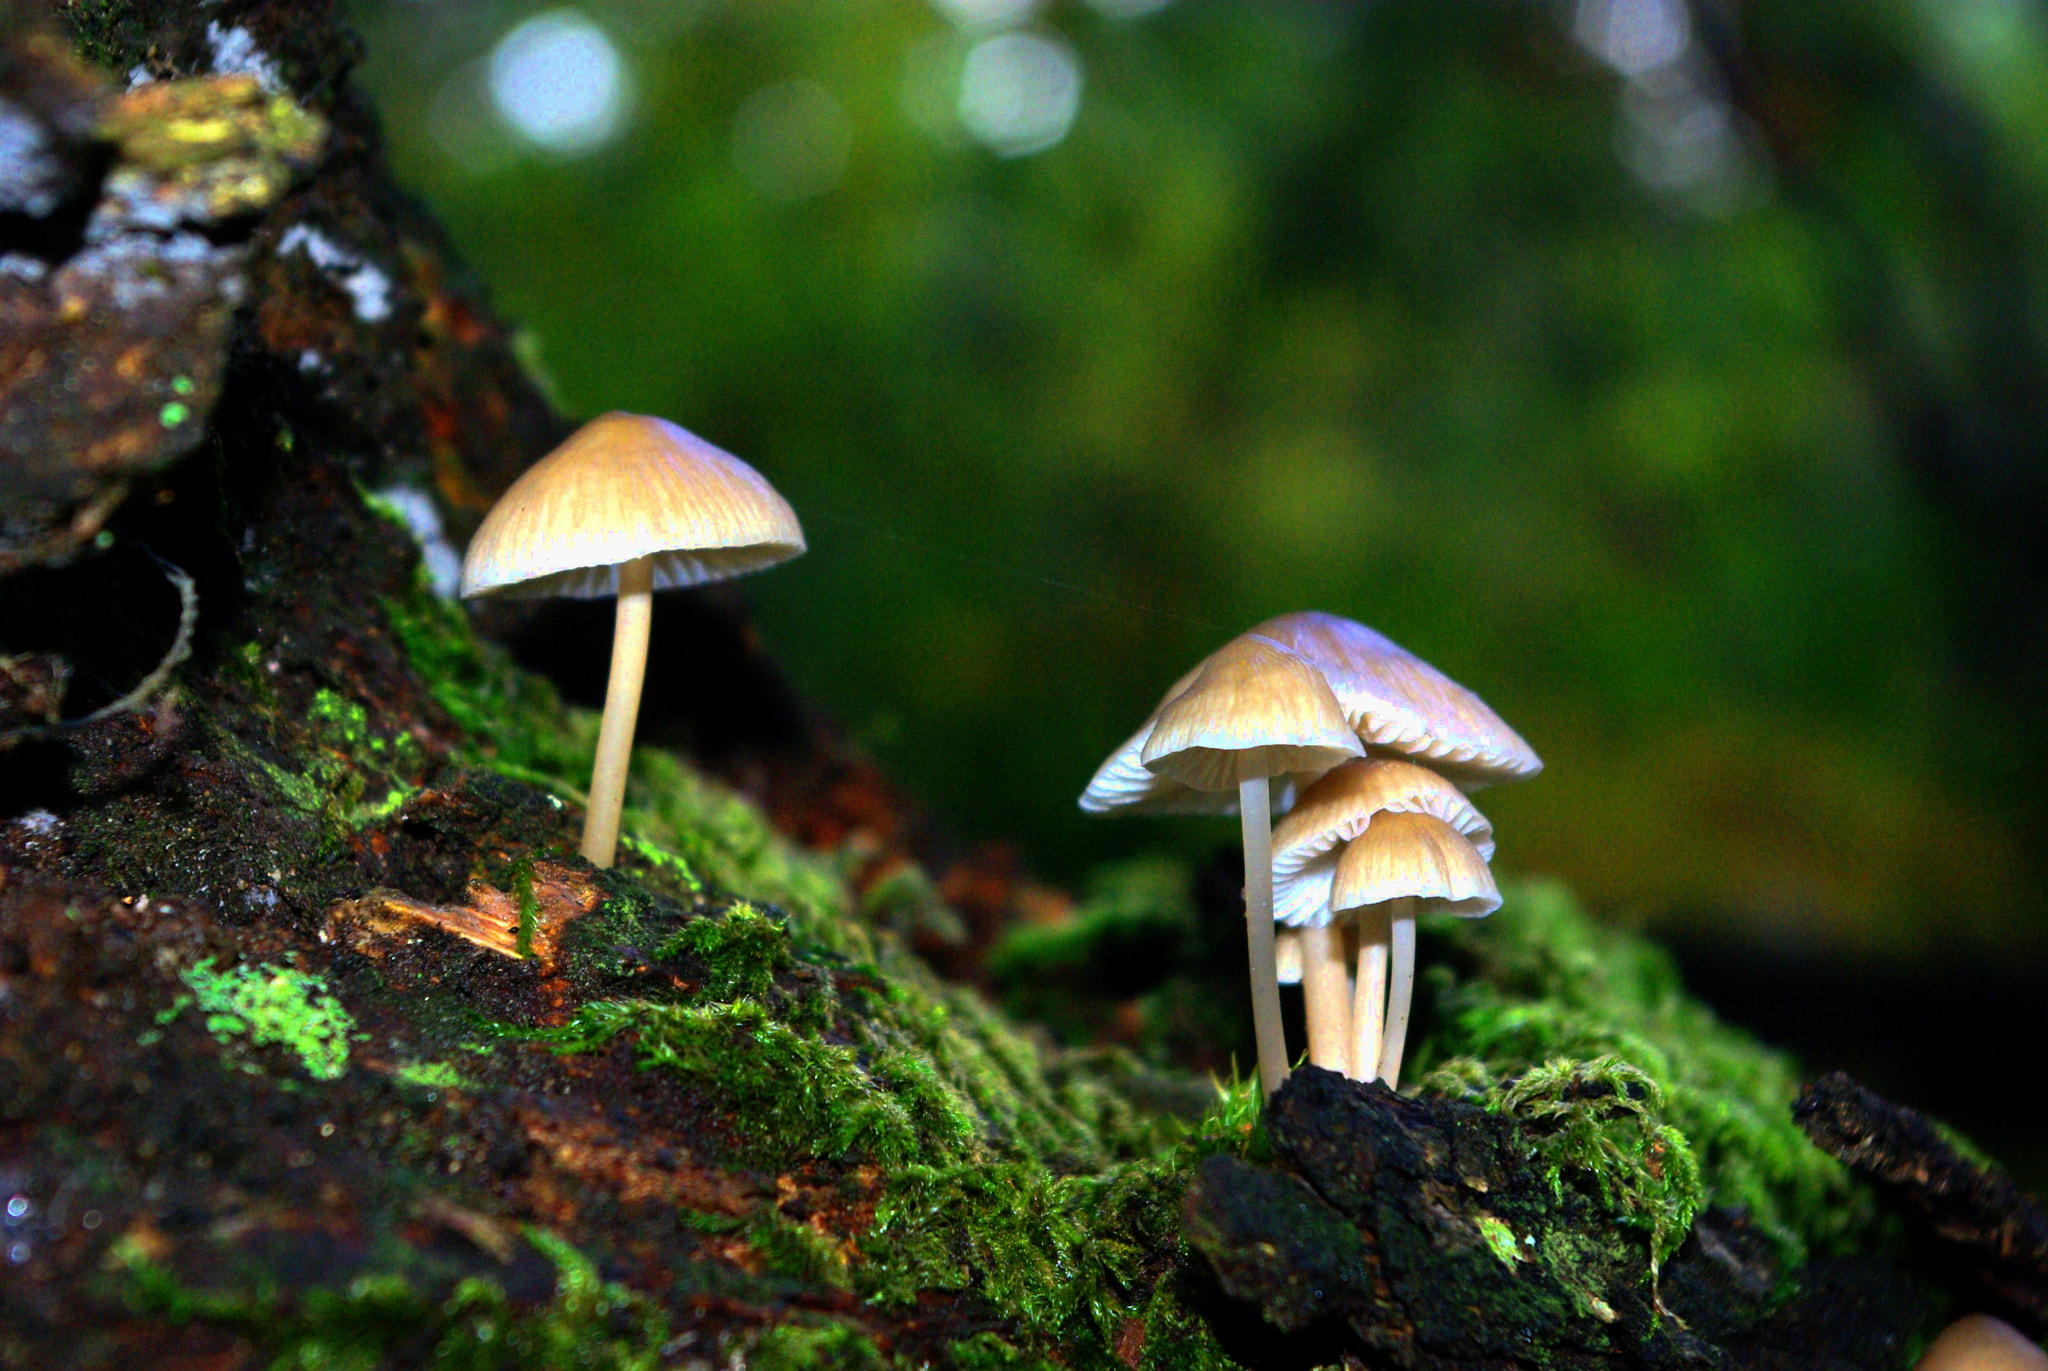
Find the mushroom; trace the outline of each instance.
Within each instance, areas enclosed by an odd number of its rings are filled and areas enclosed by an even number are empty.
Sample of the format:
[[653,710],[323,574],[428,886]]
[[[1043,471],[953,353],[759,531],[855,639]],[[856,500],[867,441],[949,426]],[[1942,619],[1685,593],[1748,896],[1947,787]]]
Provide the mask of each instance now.
[[1287,1075],[1287,1056],[1280,1016],[1273,934],[1270,778],[1287,773],[1324,771],[1363,752],[1321,673],[1298,655],[1266,639],[1244,634],[1210,656],[1188,684],[1158,710],[1139,758],[1147,769],[1195,792],[1237,792],[1245,857],[1247,935],[1259,1068],[1263,1088],[1269,1096]]
[[644,672],[653,589],[704,584],[756,571],[803,553],[805,539],[793,509],[755,469],[668,421],[614,411],[591,421],[519,477],[491,510],[467,548],[460,591],[465,598],[494,592],[519,597],[617,598],[614,645],[581,845],[582,855],[598,868],[612,865]]
[[1384,914],[1391,922],[1392,975],[1383,1040],[1376,1073],[1391,1088],[1397,1088],[1413,991],[1415,919],[1418,912],[1438,910],[1466,917],[1483,917],[1502,903],[1487,863],[1476,845],[1450,824],[1429,813],[1384,811],[1374,815],[1361,834],[1345,846],[1335,868],[1328,902],[1334,918],[1357,910],[1361,917]]
[[1280,924],[1298,930],[1302,941],[1301,972],[1312,1062],[1366,1080],[1377,1071],[1387,987],[1389,933],[1384,911],[1371,911],[1357,920],[1355,991],[1345,966],[1346,952],[1338,935],[1344,922],[1330,896],[1342,846],[1356,839],[1382,813],[1423,813],[1445,822],[1471,842],[1483,860],[1490,860],[1494,847],[1490,823],[1455,786],[1424,767],[1396,759],[1372,758],[1343,762],[1305,790],[1291,813],[1273,830],[1275,915]]

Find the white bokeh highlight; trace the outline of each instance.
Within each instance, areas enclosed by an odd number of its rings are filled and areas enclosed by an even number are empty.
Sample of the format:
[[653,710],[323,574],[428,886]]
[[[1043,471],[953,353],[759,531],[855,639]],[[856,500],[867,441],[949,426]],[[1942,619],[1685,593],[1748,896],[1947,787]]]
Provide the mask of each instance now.
[[617,48],[603,30],[576,9],[566,8],[544,12],[517,25],[500,40],[487,58],[486,85],[495,112],[514,133],[531,145],[555,154],[578,155],[592,152],[614,138],[622,128],[631,95],[627,70]]
[[1058,39],[1034,33],[1010,32],[979,40],[968,52],[962,65],[957,113],[967,131],[998,155],[1012,158],[1047,150],[1066,138],[1080,109],[1083,70],[1073,51]]
[[1694,216],[1725,217],[1759,201],[1769,194],[1769,167],[1763,152],[1727,99],[1720,80],[1695,41],[1687,0],[1576,0],[1571,31],[1580,44],[1623,77],[1616,133],[1617,156],[1638,182],[1671,209]]
[[1574,21],[1574,34],[1578,41],[1625,76],[1637,77],[1678,60],[1690,44],[1690,22],[1683,0],[1578,0]]
[[1028,22],[1038,9],[1038,0],[933,0],[934,7],[957,27],[968,31],[988,31],[1014,27]]

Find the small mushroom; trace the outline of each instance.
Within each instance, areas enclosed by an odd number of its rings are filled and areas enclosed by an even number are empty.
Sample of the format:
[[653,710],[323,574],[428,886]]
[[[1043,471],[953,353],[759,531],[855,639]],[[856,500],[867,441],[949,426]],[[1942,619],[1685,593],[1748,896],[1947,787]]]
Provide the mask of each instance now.
[[1346,845],[1336,865],[1329,902],[1333,917],[1383,912],[1391,922],[1391,975],[1384,1034],[1376,1075],[1397,1089],[1414,982],[1415,918],[1418,912],[1438,910],[1466,917],[1482,917],[1496,910],[1502,901],[1486,861],[1476,846],[1449,824],[1429,813],[1383,811],[1372,818],[1363,833]]
[[1275,918],[1284,926],[1300,931],[1300,965],[1312,1062],[1365,1080],[1375,1073],[1380,1055],[1388,966],[1388,929],[1384,911],[1371,911],[1357,920],[1355,984],[1344,964],[1348,955],[1338,935],[1344,925],[1330,897],[1341,851],[1384,812],[1432,814],[1467,838],[1484,859],[1490,859],[1494,848],[1490,823],[1458,789],[1432,771],[1409,762],[1383,757],[1344,762],[1305,790],[1293,810],[1274,829]]
[[1160,709],[1139,758],[1146,768],[1196,792],[1237,792],[1245,857],[1247,935],[1260,1077],[1267,1095],[1277,1088],[1287,1075],[1287,1053],[1281,1024],[1274,948],[1270,778],[1280,774],[1324,771],[1363,751],[1320,672],[1297,655],[1265,639],[1245,634],[1212,654],[1192,680]]
[[599,868],[612,865],[644,671],[654,589],[699,585],[744,574],[790,559],[806,550],[801,526],[789,504],[749,465],[660,418],[612,412],[591,421],[517,479],[491,510],[466,550],[461,588],[464,598],[493,592],[522,597],[617,598],[614,646],[581,846],[583,856]]
[[1915,1371],[2048,1371],[2048,1356],[2041,1347],[2002,1320],[1983,1314],[1969,1314],[1949,1326],[1930,1345],[1918,1363]]

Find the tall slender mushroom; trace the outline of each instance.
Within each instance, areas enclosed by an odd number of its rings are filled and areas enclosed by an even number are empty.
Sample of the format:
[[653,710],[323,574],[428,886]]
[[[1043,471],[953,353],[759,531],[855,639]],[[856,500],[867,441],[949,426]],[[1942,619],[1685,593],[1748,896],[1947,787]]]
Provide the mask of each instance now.
[[[1371,911],[1358,919],[1356,989],[1343,969],[1343,913],[1332,901],[1331,890],[1343,845],[1357,838],[1381,813],[1423,813],[1443,821],[1469,840],[1486,860],[1493,852],[1492,826],[1461,792],[1431,770],[1397,759],[1370,758],[1344,762],[1303,791],[1297,804],[1274,831],[1275,916],[1281,925],[1300,930],[1304,995],[1312,1061],[1364,1080],[1373,1076],[1380,1058],[1390,944],[1383,911]],[[1318,1050],[1318,1042],[1333,1043],[1341,1032],[1345,1041]]]
[[1390,918],[1394,978],[1389,993],[1384,1037],[1376,1075],[1397,1089],[1412,998],[1414,955],[1414,921],[1418,912],[1439,910],[1466,917],[1482,917],[1495,911],[1502,901],[1486,861],[1477,846],[1444,821],[1428,813],[1382,811],[1341,851],[1331,884],[1330,906],[1335,914],[1384,910]]
[[1139,758],[1146,768],[1197,792],[1237,791],[1245,858],[1247,936],[1261,1085],[1269,1096],[1287,1075],[1287,1057],[1280,1017],[1273,935],[1270,778],[1287,773],[1324,771],[1363,751],[1322,675],[1301,657],[1268,640],[1245,634],[1212,654],[1191,682],[1160,709]]
[[520,597],[617,598],[613,653],[582,838],[581,854],[599,868],[612,865],[645,666],[653,589],[705,584],[752,572],[792,558],[806,549],[796,513],[763,477],[746,463],[665,420],[613,411],[591,421],[519,477],[490,511],[466,551],[461,588],[464,598],[495,592]]

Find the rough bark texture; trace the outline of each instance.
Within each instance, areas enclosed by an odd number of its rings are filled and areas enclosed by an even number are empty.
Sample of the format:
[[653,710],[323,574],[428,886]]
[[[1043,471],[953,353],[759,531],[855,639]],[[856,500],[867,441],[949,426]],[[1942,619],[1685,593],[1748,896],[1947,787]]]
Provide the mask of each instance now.
[[[518,662],[604,643],[604,606],[467,614],[435,591],[431,572],[507,481],[562,434],[480,295],[425,216],[389,183],[347,73],[355,49],[322,5],[73,3],[49,12],[0,1],[0,1366],[1137,1366],[1901,1365],[1939,1287],[1892,1265],[1870,1193],[1791,1128],[1789,1068],[1685,999],[1655,949],[1587,924],[1556,891],[1518,891],[1491,928],[1425,927],[1417,1035],[1426,1099],[1404,1098],[1303,1071],[1261,1124],[1252,1093],[1106,1051],[1059,1051],[930,968],[973,971],[1016,896],[1013,870],[986,860],[927,877],[902,800],[799,705],[726,604],[677,596],[661,612],[618,867],[597,872],[574,855],[595,720]],[[1157,939],[1195,944],[1193,915],[1112,900],[1004,948],[1009,975],[1066,964],[1111,998]],[[1186,961],[1182,1002],[1231,1004],[1243,977]]]
[[1800,1296],[1780,1308],[1775,1298],[1785,1274],[1777,1256],[1740,1215],[1710,1209],[1654,1285],[1640,1243],[1600,1244],[1604,1207],[1592,1189],[1546,1176],[1535,1141],[1515,1121],[1461,1102],[1411,1099],[1310,1067],[1295,1074],[1276,1097],[1267,1119],[1278,1167],[1259,1167],[1225,1154],[1204,1160],[1187,1196],[1189,1242],[1207,1257],[1225,1291],[1259,1303],[1270,1322],[1291,1333],[1342,1323],[1376,1363],[1427,1371],[1504,1366],[1653,1367],[1751,1363],[1759,1358],[1785,1368],[1897,1364],[1929,1309],[1909,1279],[1875,1264],[1811,1263]]
[[1881,1097],[1835,1071],[1806,1087],[1794,1114],[1817,1145],[1872,1182],[1908,1217],[1933,1262],[1948,1269],[1948,1277],[2037,1339],[2048,1334],[2048,1212],[1995,1165],[1968,1155],[1930,1119]]

